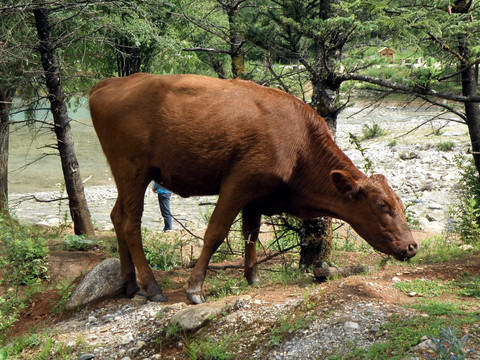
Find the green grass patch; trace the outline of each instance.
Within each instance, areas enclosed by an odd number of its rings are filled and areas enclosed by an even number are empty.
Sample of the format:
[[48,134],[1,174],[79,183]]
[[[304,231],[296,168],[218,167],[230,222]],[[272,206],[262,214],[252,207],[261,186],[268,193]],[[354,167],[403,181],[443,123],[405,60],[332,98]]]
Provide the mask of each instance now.
[[247,282],[244,278],[232,273],[228,271],[226,272],[220,272],[215,275],[217,276],[207,276],[205,280],[205,287],[209,290],[205,291],[209,301],[216,300],[228,296],[239,295],[245,292],[249,287]]
[[439,280],[419,279],[415,279],[408,282],[398,282],[394,284],[394,287],[403,292],[407,294],[414,292],[426,298],[437,297],[444,293],[448,293],[453,292],[448,285],[449,284]]

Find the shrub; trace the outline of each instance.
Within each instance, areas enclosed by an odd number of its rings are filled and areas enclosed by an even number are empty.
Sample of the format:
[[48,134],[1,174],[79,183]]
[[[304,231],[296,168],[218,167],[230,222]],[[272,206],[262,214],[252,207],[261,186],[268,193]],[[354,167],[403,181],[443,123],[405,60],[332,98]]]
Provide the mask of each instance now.
[[473,161],[474,160],[466,161],[463,157],[457,161],[458,165],[461,170],[461,177],[459,183],[459,193],[451,211],[453,223],[451,230],[459,234],[462,242],[469,244],[476,245],[480,244],[480,179]]
[[437,145],[437,149],[440,151],[452,151],[455,145],[454,146],[454,142],[450,141],[446,141],[448,142],[442,142]]
[[87,238],[85,235],[74,235],[68,234],[63,236],[64,245],[65,249],[71,251],[76,250],[81,251],[85,251],[91,246],[96,244],[96,242]]
[[367,140],[382,136],[386,133],[384,131],[377,123],[373,123],[371,126],[367,124],[364,124],[362,128],[363,135],[364,135],[362,139]]
[[19,286],[20,285],[30,285],[48,277],[48,266],[47,259],[49,250],[47,244],[47,240],[39,230],[31,226],[25,226],[21,225],[16,221],[7,217],[2,217],[0,220],[0,239],[3,250],[0,259],[0,265],[5,276],[2,282],[7,285]]
[[178,241],[172,240],[161,234],[157,235],[150,234],[144,237],[144,250],[147,261],[152,268],[165,271],[171,270],[182,265],[181,255],[179,250],[180,246]]

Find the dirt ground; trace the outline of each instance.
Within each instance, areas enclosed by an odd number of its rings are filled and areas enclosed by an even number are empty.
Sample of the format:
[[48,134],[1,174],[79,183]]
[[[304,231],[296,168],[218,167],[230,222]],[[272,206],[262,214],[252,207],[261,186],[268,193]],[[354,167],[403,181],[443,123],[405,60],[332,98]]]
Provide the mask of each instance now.
[[[399,277],[403,281],[415,279],[430,279],[454,280],[467,271],[473,275],[480,275],[480,253],[472,253],[465,258],[455,259],[443,263],[429,264],[418,266],[407,266],[395,261],[391,261],[385,266],[366,275],[358,275],[322,283],[322,300],[328,301],[330,295],[334,294],[336,305],[341,298],[345,301],[354,301],[361,298],[373,298],[397,305],[415,303],[415,297],[409,296],[395,289],[392,282],[392,277]],[[54,289],[37,293],[33,298],[31,305],[24,309],[19,320],[10,329],[8,337],[15,337],[36,328],[44,329],[53,324],[68,317],[69,313],[56,311],[56,307],[61,298],[61,291]],[[103,259],[104,255],[100,249],[95,249],[87,251],[66,251],[53,249],[50,256],[51,276],[51,288],[65,280],[74,279],[73,285],[78,284],[88,270]],[[282,302],[287,297],[295,297],[302,296],[306,290],[304,285],[293,285],[285,286],[267,284],[261,287],[251,287],[247,293],[256,299],[271,302]],[[187,301],[184,291],[190,270],[186,269],[167,272],[153,270],[158,281],[167,276],[171,281],[171,286],[164,291],[170,304]],[[375,265],[382,259],[382,255],[376,253],[360,258],[357,253],[337,252],[338,262],[354,265],[358,264]],[[93,309],[97,307],[103,307],[108,303],[114,303],[119,306],[126,304],[131,300],[123,298],[106,300],[89,306]],[[416,231],[414,235],[419,242],[433,234]],[[471,310],[479,310],[479,302],[465,301],[465,306],[476,308]],[[215,276],[216,272],[225,270],[209,270],[208,276]],[[228,270],[235,275],[241,276],[241,270]],[[446,301],[451,294],[445,293],[441,295]],[[242,264],[242,258],[234,263]]]

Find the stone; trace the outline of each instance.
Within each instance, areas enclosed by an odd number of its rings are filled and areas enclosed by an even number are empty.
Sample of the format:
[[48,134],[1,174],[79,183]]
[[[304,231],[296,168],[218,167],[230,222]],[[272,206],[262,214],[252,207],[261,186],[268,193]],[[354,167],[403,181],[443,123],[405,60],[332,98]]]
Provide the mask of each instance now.
[[344,323],[344,329],[347,331],[351,331],[358,330],[359,328],[359,324],[355,322],[349,321],[348,321]]
[[420,343],[413,348],[412,351],[417,352],[423,352],[429,350],[435,349],[436,347],[432,340],[428,339]]
[[241,296],[234,296],[228,297],[212,302],[207,302],[202,304],[190,306],[175,313],[170,320],[170,324],[177,324],[185,331],[195,331],[205,325],[208,321],[221,313],[228,307],[234,306],[237,301],[248,300],[252,298],[246,294]]
[[77,359],[80,360],[90,360],[95,358],[95,355],[91,354],[85,354],[81,356]]
[[405,151],[400,154],[400,159],[405,160],[410,160],[419,158],[419,155],[416,153],[412,151]]
[[133,334],[129,332],[122,337],[120,341],[121,344],[124,345],[128,344],[134,341]]
[[120,260],[111,258],[103,261],[97,265],[89,272],[78,286],[72,293],[66,305],[66,310],[71,310],[75,308],[106,297],[111,297],[119,295],[123,289],[123,282],[120,275]]

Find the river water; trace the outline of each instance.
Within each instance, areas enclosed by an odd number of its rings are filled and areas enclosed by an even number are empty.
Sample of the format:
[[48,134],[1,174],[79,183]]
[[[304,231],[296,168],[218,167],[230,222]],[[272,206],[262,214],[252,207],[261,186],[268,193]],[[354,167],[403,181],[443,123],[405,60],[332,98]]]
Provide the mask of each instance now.
[[[469,145],[467,127],[440,117],[422,128],[406,136],[401,136],[439,113],[427,109],[410,107],[406,108],[391,106],[357,113],[360,108],[355,106],[342,111],[338,120],[337,142],[357,166],[364,171],[365,158],[349,141],[349,132],[361,136],[363,125],[377,123],[386,131],[386,135],[364,143],[366,156],[373,161],[376,172],[384,173],[405,202],[414,201],[419,204],[418,217],[425,216],[429,208],[442,214],[439,221],[444,221],[450,190],[458,178],[454,157],[460,153],[466,153]],[[67,203],[40,203],[25,199],[33,194],[42,199],[51,199],[59,196],[64,189],[60,160],[56,150],[48,147],[55,144],[54,132],[39,127],[28,128],[13,124],[11,128],[9,162],[9,197],[12,210],[20,220],[35,223],[39,221],[54,223],[69,215]],[[111,174],[92,125],[88,110],[85,106],[69,112],[77,156],[90,208],[93,218],[99,228],[111,227],[109,214],[116,197],[115,187]],[[202,203],[215,201],[215,197],[184,199],[174,195],[172,199],[172,212],[180,219],[194,228],[202,228],[205,224],[205,215],[209,210]],[[147,191],[143,224],[155,230],[162,228],[156,197],[151,191]],[[455,141],[455,152],[439,154],[435,149],[436,144],[446,141]],[[399,152],[414,150],[421,155],[412,161],[400,161]],[[429,186],[433,189],[418,200],[418,189]],[[433,136],[440,127],[442,136]],[[17,115],[14,120],[22,120],[22,115]],[[53,154],[34,161],[48,153]]]

